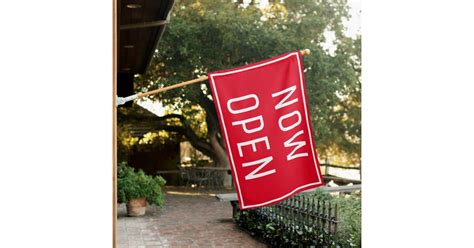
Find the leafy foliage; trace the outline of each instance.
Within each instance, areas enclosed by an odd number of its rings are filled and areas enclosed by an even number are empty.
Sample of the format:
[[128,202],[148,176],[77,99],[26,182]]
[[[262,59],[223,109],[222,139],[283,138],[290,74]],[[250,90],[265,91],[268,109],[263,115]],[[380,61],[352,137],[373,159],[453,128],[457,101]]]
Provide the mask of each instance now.
[[337,228],[339,229],[337,234],[339,242],[345,246],[342,247],[361,247],[361,239],[362,235],[361,230],[361,199],[358,195],[344,198],[340,197],[335,199],[335,203],[336,201],[340,207],[339,210],[340,215],[339,220],[342,224]]
[[153,151],[164,147],[171,144],[175,144],[180,141],[181,137],[173,133],[162,130],[153,131],[146,133],[141,137],[137,137],[133,135],[129,128],[132,124],[123,121],[117,125],[117,155],[119,161],[129,161],[130,157],[136,152],[145,151]]
[[313,196],[315,199],[328,200],[338,205],[338,218],[339,222],[338,226],[337,235],[338,244],[339,244],[343,247],[361,247],[361,198],[360,193],[353,193],[349,195],[337,196],[332,196],[326,193],[320,192],[317,191]]
[[135,169],[129,166],[128,166],[127,162],[121,162],[118,167],[117,178],[117,195],[119,203],[125,203],[132,199],[140,198],[145,197],[149,203],[154,204],[160,207],[164,202],[164,195],[162,189],[166,182],[161,176],[157,176],[153,177],[145,174],[142,170],[135,171]]
[[[344,156],[347,164],[360,164],[360,109],[361,105],[360,92],[360,76],[361,68],[360,45],[361,37],[355,39],[345,36],[342,22],[349,17],[347,2],[343,0],[334,1],[294,0],[282,4],[275,1],[267,8],[261,9],[251,5],[245,8],[229,0],[182,0],[176,2],[172,12],[171,23],[168,25],[157,52],[147,73],[136,78],[136,86],[144,91],[173,84],[191,79],[215,70],[226,69],[255,62],[290,51],[306,48],[310,48],[313,54],[304,58],[305,74],[308,98],[318,150],[321,157],[336,156]],[[216,113],[206,102],[211,97],[208,83],[198,84],[168,91],[152,97],[158,97],[164,104],[179,110],[186,106],[201,106],[206,112],[206,120],[207,128],[200,127],[209,134],[200,137],[211,143],[212,133],[218,125]],[[329,52],[320,45],[325,41],[324,31],[332,31],[335,35],[335,52]],[[203,153],[216,159],[205,146],[201,145]]]

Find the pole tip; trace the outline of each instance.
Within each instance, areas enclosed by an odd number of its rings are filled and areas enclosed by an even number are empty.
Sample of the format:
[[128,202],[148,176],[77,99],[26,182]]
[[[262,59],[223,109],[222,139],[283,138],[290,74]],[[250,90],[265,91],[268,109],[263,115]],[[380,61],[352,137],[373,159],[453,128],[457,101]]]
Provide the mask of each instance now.
[[306,55],[310,55],[311,53],[312,52],[308,49],[305,49],[300,51],[301,55],[305,56]]

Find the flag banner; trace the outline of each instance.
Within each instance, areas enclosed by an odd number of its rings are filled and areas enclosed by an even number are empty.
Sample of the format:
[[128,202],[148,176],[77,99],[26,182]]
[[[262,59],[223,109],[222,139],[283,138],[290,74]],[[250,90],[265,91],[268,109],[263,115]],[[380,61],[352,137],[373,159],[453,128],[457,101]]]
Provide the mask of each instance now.
[[253,64],[227,70],[213,72],[208,75],[216,107],[238,197],[240,208],[245,209],[261,207],[274,204],[290,197],[298,192],[317,187],[323,184],[316,151],[312,137],[312,131],[306,95],[302,58],[299,51],[295,51]]

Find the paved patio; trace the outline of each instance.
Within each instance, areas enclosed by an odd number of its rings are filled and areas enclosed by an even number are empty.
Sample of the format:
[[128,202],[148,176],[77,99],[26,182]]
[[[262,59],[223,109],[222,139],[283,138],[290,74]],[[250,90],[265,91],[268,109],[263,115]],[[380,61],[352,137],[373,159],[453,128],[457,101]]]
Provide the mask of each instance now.
[[218,202],[212,194],[204,192],[199,192],[191,190],[186,191],[175,188],[168,188],[166,194],[166,205],[162,208],[148,207],[146,216],[140,217],[126,217],[126,209],[124,204],[120,204],[118,208],[117,237],[118,248],[135,247],[250,247],[266,247],[238,228],[232,221],[232,208],[228,202]]

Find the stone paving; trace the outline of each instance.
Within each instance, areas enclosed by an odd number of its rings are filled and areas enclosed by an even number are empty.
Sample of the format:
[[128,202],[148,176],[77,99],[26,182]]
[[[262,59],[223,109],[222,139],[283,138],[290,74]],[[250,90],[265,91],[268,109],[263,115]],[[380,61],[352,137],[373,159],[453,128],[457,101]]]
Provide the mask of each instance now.
[[125,205],[121,203],[118,207],[117,236],[117,248],[123,248],[142,247],[146,248],[157,247],[266,247],[241,230],[237,226],[232,220],[232,209],[229,202],[218,202],[212,194],[190,190],[186,191],[168,188],[166,191],[166,202],[164,207],[160,208],[152,206],[148,206],[146,215],[142,217],[127,217]]

